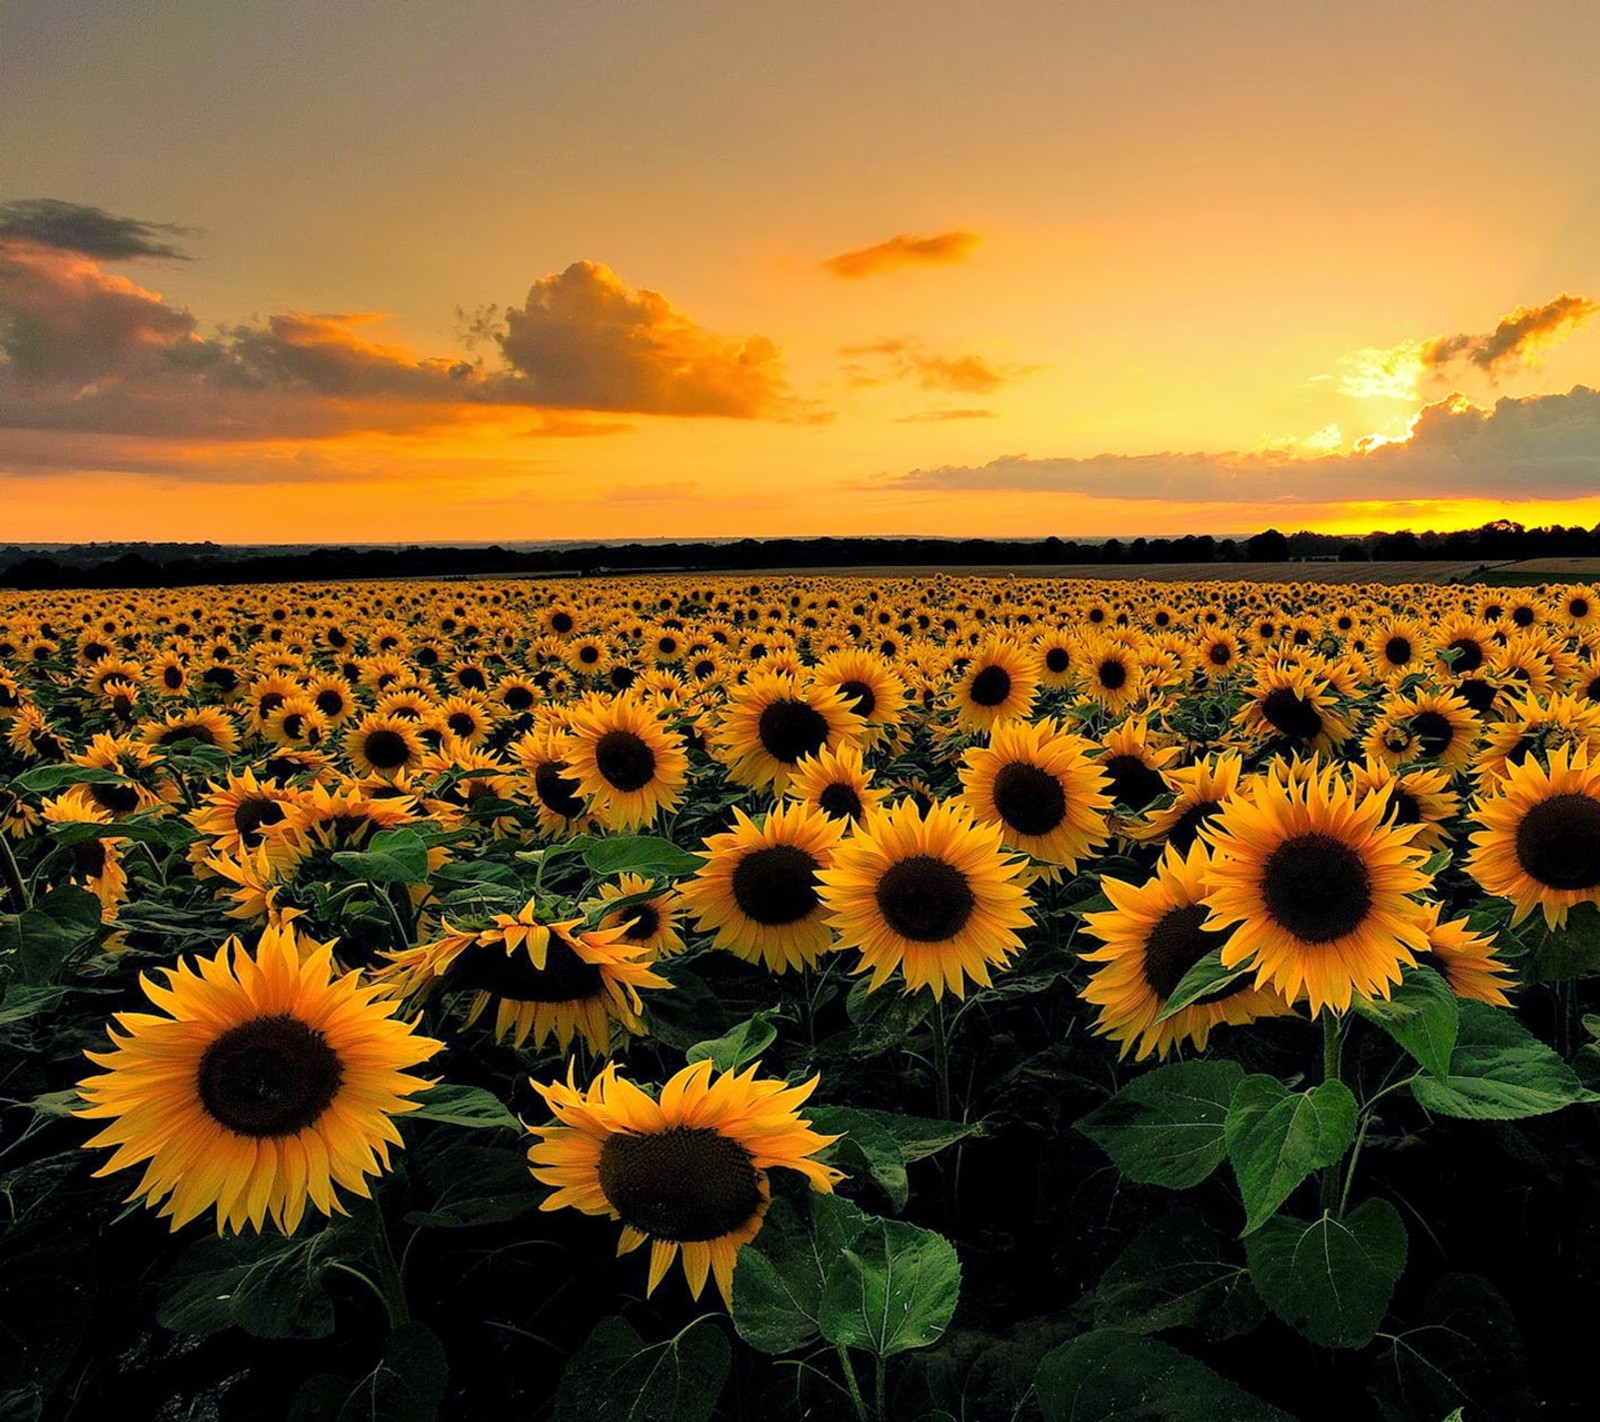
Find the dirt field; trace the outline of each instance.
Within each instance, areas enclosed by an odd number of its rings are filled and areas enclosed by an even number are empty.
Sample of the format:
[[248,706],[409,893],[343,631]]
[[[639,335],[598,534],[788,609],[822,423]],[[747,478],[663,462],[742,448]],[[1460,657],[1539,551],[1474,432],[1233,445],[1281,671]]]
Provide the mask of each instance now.
[[[940,575],[956,577],[1038,578],[1160,582],[1184,581],[1311,582],[1329,584],[1375,583],[1389,585],[1405,583],[1442,584],[1475,572],[1481,563],[1418,561],[1379,562],[1189,563],[1166,564],[969,566],[933,565],[906,567],[867,566],[844,569],[802,568],[750,571],[751,577],[827,577],[919,578]],[[717,573],[704,576],[746,576],[742,573]],[[1600,560],[1568,560],[1596,562],[1600,573]]]

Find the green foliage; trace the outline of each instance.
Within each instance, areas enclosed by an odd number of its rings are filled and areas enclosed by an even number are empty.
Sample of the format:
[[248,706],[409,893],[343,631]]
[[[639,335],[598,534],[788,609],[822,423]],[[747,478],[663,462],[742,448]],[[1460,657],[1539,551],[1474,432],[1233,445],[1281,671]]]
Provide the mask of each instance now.
[[354,878],[377,884],[418,884],[427,882],[429,874],[427,842],[414,829],[402,828],[375,833],[364,851],[338,851],[332,856],[335,863]]
[[1311,1172],[1337,1164],[1355,1139],[1358,1105],[1352,1092],[1338,1080],[1327,1081],[1308,1091],[1290,1092],[1274,1077],[1259,1074],[1246,1077],[1235,1090],[1225,1124],[1227,1149],[1246,1209],[1245,1235],[1264,1225]]
[[1459,1007],[1457,998],[1443,978],[1430,968],[1407,971],[1402,982],[1388,1000],[1354,998],[1355,1011],[1386,1032],[1425,1069],[1441,1080],[1448,1078],[1450,1061],[1459,1032]]
[[1220,947],[1205,955],[1190,968],[1180,980],[1155,1019],[1157,1023],[1164,1021],[1201,999],[1221,991],[1255,969],[1245,966],[1228,968],[1223,965]]
[[1141,1333],[1155,1333],[1178,1327],[1196,1328],[1209,1338],[1221,1340],[1255,1328],[1265,1311],[1242,1258],[1232,1258],[1225,1233],[1194,1209],[1183,1207],[1165,1214],[1146,1225],[1102,1276],[1094,1296],[1094,1326]]
[[869,1218],[827,1271],[818,1312],[818,1329],[827,1342],[866,1350],[881,1358],[934,1343],[949,1325],[959,1297],[961,1266],[953,1246],[939,1234],[901,1221]]
[[1509,1120],[1547,1114],[1588,1097],[1574,1069],[1528,1031],[1512,1013],[1466,999],[1460,1003],[1460,1026],[1447,1077],[1441,1081],[1422,1076],[1412,1083],[1412,1092],[1425,1108],[1443,1115],[1488,1120]]
[[18,914],[0,915],[0,975],[28,987],[40,987],[56,982],[65,965],[98,943],[101,925],[101,906],[95,895],[81,888],[65,885],[52,889],[40,902]]
[[1078,1122],[1078,1129],[1103,1148],[1127,1177],[1140,1182],[1180,1189],[1197,1184],[1213,1172],[1226,1156],[1225,1124],[1233,1094],[1245,1073],[1236,1063],[1219,1060],[1198,1060],[1161,1066],[1135,1079],[1108,1102]]
[[702,1316],[666,1342],[647,1346],[634,1328],[620,1317],[604,1318],[566,1367],[553,1403],[554,1422],[709,1422],[731,1368],[731,1348],[720,1323],[712,1316]]
[[778,1030],[773,1020],[777,1013],[777,1009],[763,1009],[719,1037],[695,1043],[685,1050],[685,1060],[690,1063],[709,1059],[718,1072],[736,1069],[756,1060],[777,1038]]
[[389,1333],[382,1355],[370,1372],[354,1379],[324,1373],[308,1380],[297,1393],[287,1422],[432,1422],[439,1417],[448,1382],[448,1367],[445,1351],[437,1335],[421,1323],[407,1322]]

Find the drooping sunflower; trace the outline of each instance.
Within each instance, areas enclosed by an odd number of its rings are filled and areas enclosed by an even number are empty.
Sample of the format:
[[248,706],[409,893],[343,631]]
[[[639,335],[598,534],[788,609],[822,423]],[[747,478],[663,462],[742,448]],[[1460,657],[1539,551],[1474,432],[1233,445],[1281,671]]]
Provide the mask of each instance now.
[[728,777],[737,783],[758,789],[770,786],[776,795],[782,795],[800,760],[825,748],[836,748],[843,740],[859,740],[866,726],[840,690],[804,684],[790,675],[756,672],[729,700],[712,740],[711,752],[728,767]]
[[621,929],[623,942],[647,949],[647,962],[673,956],[684,951],[685,945],[680,932],[681,896],[673,885],[658,886],[656,880],[625,872],[614,881],[600,885],[598,895],[601,906],[631,898],[636,902],[604,911],[597,925],[602,929]]
[[558,1188],[540,1207],[546,1211],[570,1207],[623,1222],[618,1256],[651,1244],[647,1292],[651,1294],[679,1255],[692,1294],[698,1300],[709,1275],[714,1278],[725,1303],[731,1305],[732,1275],[739,1248],[759,1234],[771,1198],[767,1171],[780,1167],[803,1173],[814,1189],[830,1194],[842,1173],[811,1158],[839,1138],[819,1135],[799,1113],[819,1078],[798,1086],[756,1077],[757,1065],[712,1079],[712,1063],[707,1059],[681,1069],[662,1089],[659,1102],[608,1067],[586,1091],[578,1089],[570,1072],[567,1085],[533,1083],[555,1115],[552,1125],[528,1128],[537,1139],[529,1150],[530,1169],[538,1181]]
[[1010,637],[997,635],[987,638],[972,656],[953,694],[957,723],[966,731],[985,732],[1001,721],[1029,715],[1038,687],[1037,658]]
[[798,762],[785,790],[787,797],[812,806],[830,818],[855,823],[884,802],[886,792],[871,785],[873,771],[865,768],[861,747],[851,742],[844,742],[835,750],[825,749]]
[[144,1163],[144,1174],[134,1192],[178,1228],[214,1205],[219,1230],[261,1229],[268,1218],[283,1233],[294,1233],[310,1203],[326,1216],[340,1209],[334,1186],[367,1196],[367,1178],[388,1168],[388,1147],[403,1144],[391,1118],[419,1106],[412,1098],[433,1083],[407,1072],[439,1051],[442,1044],[420,1035],[357,973],[335,976],[330,945],[300,939],[288,924],[267,929],[253,954],[230,938],[216,956],[164,970],[166,986],[143,980],[145,994],[162,1013],[117,1013],[112,1052],[85,1054],[105,1071],[78,1084],[88,1104],[75,1114],[110,1121],[86,1146],[119,1148],[97,1175]]
[[687,757],[681,737],[668,730],[639,697],[624,694],[608,700],[596,700],[574,710],[566,743],[567,773],[578,782],[578,793],[586,797],[593,816],[606,828],[629,831],[651,823],[662,813],[670,813],[680,802],[687,777]]
[[843,948],[858,948],[862,959],[854,971],[872,973],[869,991],[878,990],[899,968],[908,993],[929,987],[937,1001],[946,989],[963,998],[968,980],[990,987],[992,969],[1006,965],[1022,945],[1015,930],[1032,924],[1026,893],[1019,880],[1026,861],[1003,852],[1000,825],[976,825],[964,804],[936,803],[925,816],[913,800],[869,816],[834,852],[834,867],[821,871],[822,895]]
[[771,811],[759,826],[735,806],[733,829],[706,839],[707,862],[678,888],[685,908],[696,915],[698,928],[715,934],[715,945],[748,962],[761,964],[779,974],[812,966],[835,945],[821,900],[819,874],[830,865],[846,825],[805,804],[791,801]]
[[[103,918],[110,921],[127,895],[128,879],[122,860],[122,847],[127,841],[109,834],[72,843],[66,848],[69,879],[92,892],[99,899]],[[48,824],[70,825],[81,824],[112,825],[114,816],[92,803],[69,794],[57,797],[44,805],[41,818]]]
[[964,800],[980,822],[1000,824],[1004,846],[1076,872],[1077,864],[1107,842],[1107,816],[1112,808],[1109,777],[1092,757],[1098,748],[1081,737],[1067,732],[1056,722],[1005,721],[994,726],[988,746],[967,748],[960,773]]
[[1204,1051],[1212,1029],[1223,1024],[1242,1025],[1263,1017],[1287,1014],[1292,1010],[1279,993],[1256,986],[1247,973],[1214,994],[1198,1000],[1159,1023],[1157,1019],[1185,975],[1208,954],[1221,948],[1227,935],[1208,928],[1205,877],[1211,861],[1206,845],[1197,842],[1184,855],[1169,847],[1158,862],[1155,876],[1141,887],[1106,877],[1100,886],[1115,909],[1084,915],[1084,927],[1106,946],[1080,955],[1087,962],[1098,964],[1080,995],[1101,1010],[1094,1031],[1119,1043],[1123,1058],[1133,1051],[1137,1061],[1156,1053],[1163,1058],[1185,1041]]
[[1548,771],[1532,756],[1511,768],[1496,792],[1480,801],[1476,816],[1484,828],[1470,837],[1474,848],[1466,869],[1488,893],[1510,900],[1514,907],[1512,923],[1520,923],[1539,907],[1550,929],[1564,927],[1569,910],[1578,903],[1600,903],[1600,761],[1592,760],[1587,747],[1559,747],[1550,753]]
[[1326,1005],[1345,1012],[1354,994],[1385,998],[1426,944],[1423,907],[1410,896],[1428,885],[1419,867],[1425,856],[1411,844],[1418,829],[1387,824],[1388,796],[1372,794],[1358,799],[1332,770],[1296,777],[1267,774],[1230,802],[1208,828],[1216,849],[1206,881],[1210,911],[1207,928],[1232,931],[1222,951],[1225,966],[1253,966],[1257,987],[1274,987],[1290,1002],[1307,996],[1313,1017]]
[[535,1048],[552,1037],[564,1053],[579,1034],[594,1052],[604,1056],[610,1052],[613,1022],[630,1035],[644,1032],[639,988],[668,988],[672,985],[649,970],[644,946],[625,942],[622,929],[585,930],[582,919],[541,923],[536,902],[531,900],[516,915],[496,914],[486,928],[459,930],[441,920],[439,938],[390,955],[390,966],[377,975],[398,997],[418,1003],[438,991],[464,990],[473,993],[461,1026],[470,1028],[492,1004],[495,1008],[494,1039],[522,1047],[531,1037]]
[[1424,926],[1428,936],[1429,948],[1417,954],[1419,964],[1439,971],[1456,996],[1473,999],[1494,1007],[1509,1007],[1511,1003],[1504,990],[1512,981],[1512,968],[1495,955],[1494,937],[1471,932],[1467,917],[1443,923],[1440,905],[1429,904]]
[[1114,802],[1136,813],[1144,811],[1156,798],[1169,790],[1166,773],[1180,753],[1176,747],[1153,744],[1147,717],[1131,717],[1112,727],[1100,740],[1100,767],[1110,779],[1110,789]]

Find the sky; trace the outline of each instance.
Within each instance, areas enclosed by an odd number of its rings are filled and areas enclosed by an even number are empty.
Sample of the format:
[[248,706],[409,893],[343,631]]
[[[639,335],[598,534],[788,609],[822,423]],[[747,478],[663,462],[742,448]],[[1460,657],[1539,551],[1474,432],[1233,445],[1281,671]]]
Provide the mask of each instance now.
[[417,541],[882,534],[1088,537],[1471,526],[1498,517],[1593,526],[1600,518],[1600,15],[1591,0],[1191,3],[608,3],[180,3],[6,0],[0,22],[0,541],[215,539],[222,542]]

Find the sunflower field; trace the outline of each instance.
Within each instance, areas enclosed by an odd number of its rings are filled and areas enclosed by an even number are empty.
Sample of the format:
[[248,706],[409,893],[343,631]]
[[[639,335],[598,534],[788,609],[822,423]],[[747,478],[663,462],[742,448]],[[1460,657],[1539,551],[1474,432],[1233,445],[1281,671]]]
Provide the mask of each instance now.
[[1600,602],[1594,589],[1103,583],[949,577],[654,578],[310,585],[0,596],[0,1418],[355,1419],[828,1419],[987,1422],[1514,1422],[1594,1416],[1590,1337],[1600,1297]]

